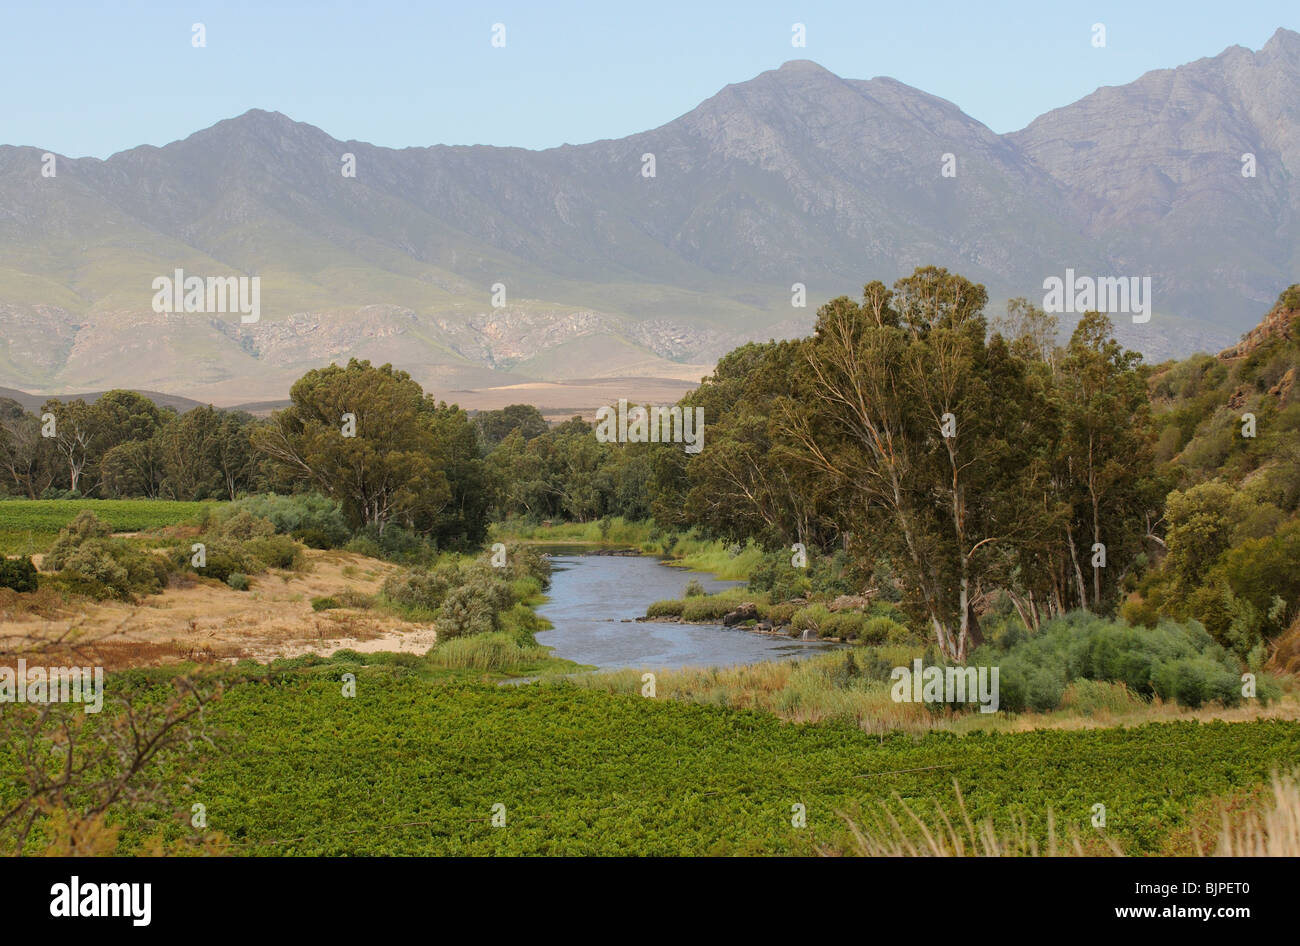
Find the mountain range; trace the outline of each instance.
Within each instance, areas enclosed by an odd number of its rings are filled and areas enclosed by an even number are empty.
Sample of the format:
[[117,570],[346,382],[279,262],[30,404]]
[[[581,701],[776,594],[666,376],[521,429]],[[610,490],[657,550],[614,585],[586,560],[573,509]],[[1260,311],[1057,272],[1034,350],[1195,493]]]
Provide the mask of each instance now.
[[[743,341],[807,333],[820,302],[933,262],[986,284],[994,305],[1019,294],[1041,303],[1046,276],[1151,276],[1155,316],[1144,325],[1116,315],[1120,339],[1155,360],[1229,346],[1300,272],[1300,34],[1280,28],[1260,51],[1234,46],[1220,54],[1096,92],[1000,136],[952,104],[890,78],[844,79],[809,61],[794,61],[722,90],[682,117],[639,135],[537,151],[489,146],[375,147],[257,108],[160,148],[145,145],[101,159],[53,157],[37,147],[0,146],[0,384],[37,393],[118,387],[145,388],[218,404],[280,399],[306,369],[354,356],[407,369],[428,389],[465,403],[552,400],[577,407],[590,395],[656,384],[665,396],[698,380],[718,356]],[[177,270],[206,276],[257,275],[261,282],[261,319],[245,325],[238,314],[153,311],[153,280]],[[806,285],[807,306],[792,306],[794,284]]]

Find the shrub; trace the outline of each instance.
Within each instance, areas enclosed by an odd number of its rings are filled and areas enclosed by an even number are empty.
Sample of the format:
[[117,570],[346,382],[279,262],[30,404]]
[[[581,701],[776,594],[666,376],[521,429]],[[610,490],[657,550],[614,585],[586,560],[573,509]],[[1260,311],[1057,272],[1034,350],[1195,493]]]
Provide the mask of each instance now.
[[85,542],[96,539],[106,539],[110,537],[112,530],[109,524],[100,519],[91,510],[81,510],[69,524],[62,529],[43,560],[43,567],[48,571],[57,571],[63,568],[69,556]]
[[704,587],[698,579],[692,577],[686,586],[683,594],[684,598],[700,597],[706,594]]
[[1085,716],[1120,714],[1142,707],[1147,701],[1129,691],[1125,684],[1081,679],[1072,682],[1066,687],[1061,700],[1060,706]]
[[[504,569],[494,569],[483,560],[466,564],[445,563],[434,569],[414,569],[389,577],[382,586],[381,596],[385,602],[409,618],[421,620],[435,619],[441,634],[448,637],[482,633],[499,629],[502,614],[516,603],[514,585],[500,576]],[[535,579],[524,579],[530,592],[537,587]]]
[[[1129,692],[1141,697],[1156,695],[1193,708],[1211,700],[1234,706],[1241,700],[1240,665],[1216,643],[1202,625],[1194,621],[1182,625],[1163,620],[1156,628],[1133,626],[1080,612],[1049,622],[1034,636],[1023,640],[999,655],[994,647],[981,647],[971,658],[976,665],[999,666],[1002,708],[1017,712],[1024,709],[1049,710],[1059,706],[1068,684],[1079,679],[1123,684]],[[1273,686],[1261,687],[1260,699],[1268,699]]]
[[[891,645],[914,645],[922,642],[923,638],[908,624],[895,622],[885,617],[884,621],[889,621],[889,625],[886,629],[885,643]],[[878,617],[871,620],[883,620]]]
[[448,593],[438,614],[437,623],[440,636],[451,637],[483,634],[496,629],[498,619],[487,597],[470,585],[454,588]]
[[373,607],[375,603],[374,597],[359,591],[349,589],[339,593],[336,597],[341,607],[364,610]]
[[775,626],[785,625],[790,623],[797,608],[794,604],[781,603],[760,606],[759,611],[761,617],[769,621]]
[[751,571],[748,584],[749,589],[756,592],[768,591],[772,601],[782,601],[799,597],[809,592],[812,586],[807,574],[807,570],[793,567],[790,563],[790,556],[783,552],[769,554]]
[[266,567],[292,569],[300,563],[301,550],[297,542],[285,535],[268,535],[247,540],[243,544],[244,551],[260,561]]
[[[847,640],[857,640],[861,639],[869,620],[864,614],[851,611],[844,611],[836,613],[830,613],[819,629],[821,637],[837,637]],[[882,634],[878,639],[869,642],[871,643],[882,643],[884,639]]]
[[332,596],[318,596],[311,599],[312,610],[317,612],[341,608],[343,606],[338,599]]
[[1216,701],[1228,705],[1239,703],[1241,696],[1241,685],[1240,674],[1228,669],[1208,656],[1198,655],[1183,657],[1156,665],[1152,668],[1151,687],[1162,699],[1175,701],[1185,706],[1196,708],[1207,702]]
[[711,622],[718,621],[736,608],[738,602],[734,599],[711,596],[688,598],[683,602],[682,619],[688,622]]
[[244,542],[255,538],[269,536],[275,533],[275,527],[269,520],[253,515],[246,509],[238,509],[232,513],[219,517],[213,534],[219,538],[237,542]]
[[225,582],[231,574],[238,572],[246,574],[263,571],[264,567],[259,559],[247,552],[240,543],[222,539],[211,539],[205,536],[200,540],[204,546],[204,564],[200,567],[194,565],[192,552],[189,546],[178,547],[173,553],[175,563],[181,567],[202,576]]
[[797,609],[791,619],[791,625],[799,631],[810,630],[821,636],[821,629],[831,617],[831,613],[825,605],[820,603],[815,603]]
[[248,591],[250,584],[248,577],[242,573],[236,572],[231,574],[226,578],[226,583],[235,590],[240,591]]
[[12,559],[0,557],[0,588],[8,588],[18,592],[33,592],[38,588],[37,571],[30,556]]
[[359,531],[354,539],[347,544],[346,550],[392,562],[409,565],[430,564],[436,557],[436,547],[425,538],[414,534],[396,525],[387,524],[381,533],[378,526],[372,524]]
[[897,644],[911,642],[914,638],[907,626],[898,623],[888,617],[878,616],[872,616],[866,618],[860,637],[861,641],[866,644],[877,645],[886,643]]
[[163,559],[133,547],[125,541],[108,538],[93,538],[84,541],[63,557],[60,573],[69,588],[96,598],[114,598],[126,600],[137,594],[156,594],[166,583],[169,567]]
[[546,590],[550,585],[552,566],[549,558],[532,546],[518,545],[507,555],[505,568],[494,569],[494,573],[508,581],[514,581],[522,579],[532,579],[537,582],[540,590]]
[[311,548],[326,549],[338,548],[347,543],[350,534],[340,503],[316,493],[290,495],[262,494],[241,498],[227,507],[233,512],[244,511],[271,522],[277,534],[292,536]]
[[431,617],[442,604],[444,599],[459,577],[455,568],[442,567],[436,570],[409,570],[387,577],[381,588],[381,596],[389,603],[411,616]]
[[681,600],[663,600],[654,602],[647,608],[646,616],[651,618],[660,617],[681,617],[683,613],[685,602]]

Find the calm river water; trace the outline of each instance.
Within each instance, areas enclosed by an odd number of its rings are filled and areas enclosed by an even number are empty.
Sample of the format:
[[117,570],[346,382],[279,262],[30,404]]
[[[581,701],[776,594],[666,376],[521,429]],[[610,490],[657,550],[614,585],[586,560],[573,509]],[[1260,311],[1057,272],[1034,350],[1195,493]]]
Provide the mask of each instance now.
[[603,669],[635,668],[720,667],[807,656],[828,645],[802,642],[716,625],[635,622],[653,601],[682,597],[687,582],[696,577],[710,593],[739,583],[716,580],[666,565],[653,557],[594,555],[551,549],[553,570],[549,601],[537,610],[553,624],[555,629],[536,634],[537,643],[553,648],[552,655]]

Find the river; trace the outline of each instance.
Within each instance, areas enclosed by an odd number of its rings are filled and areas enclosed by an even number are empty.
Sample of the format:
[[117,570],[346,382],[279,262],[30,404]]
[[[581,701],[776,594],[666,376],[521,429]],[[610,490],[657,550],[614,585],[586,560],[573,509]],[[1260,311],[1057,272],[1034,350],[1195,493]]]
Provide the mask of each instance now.
[[604,669],[661,669],[687,666],[722,667],[807,656],[828,646],[721,626],[636,621],[653,601],[682,597],[687,582],[695,577],[710,593],[738,584],[671,567],[652,557],[595,555],[550,547],[553,569],[549,600],[537,610],[554,625],[554,629],[536,634],[538,643],[551,648],[553,656]]

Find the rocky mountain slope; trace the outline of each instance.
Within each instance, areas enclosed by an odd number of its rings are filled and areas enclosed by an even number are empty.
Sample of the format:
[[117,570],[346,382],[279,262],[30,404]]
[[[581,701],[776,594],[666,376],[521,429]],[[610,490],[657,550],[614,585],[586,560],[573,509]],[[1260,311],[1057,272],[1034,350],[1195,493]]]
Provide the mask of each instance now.
[[[1064,273],[1152,276],[1155,317],[1144,325],[1116,318],[1123,340],[1155,358],[1223,348],[1299,270],[1300,35],[1281,29],[1258,53],[1233,46],[1218,57],[1147,75],[1044,115],[1022,131],[1000,137],[947,102],[888,78],[848,80],[801,60],[731,86],[661,128],[624,138],[540,151],[478,146],[387,149],[333,137],[282,115],[254,110],[161,148],[142,146],[102,160],[56,158],[57,175],[43,178],[40,148],[0,146],[0,383],[36,392],[135,386],[228,403],[283,396],[291,379],[328,360],[355,356],[396,363],[436,392],[515,383],[633,376],[695,381],[718,355],[745,340],[806,332],[820,301],[934,262],[986,283],[995,302],[1016,294],[1041,299],[1043,278]],[[152,280],[180,268],[190,275],[259,275],[262,319],[243,325],[236,313],[154,313]],[[794,283],[807,285],[807,308],[790,305]],[[1244,153],[1255,155],[1256,177],[1241,176]],[[355,156],[356,177],[341,174],[345,154]],[[949,154],[957,175],[940,174]]]

